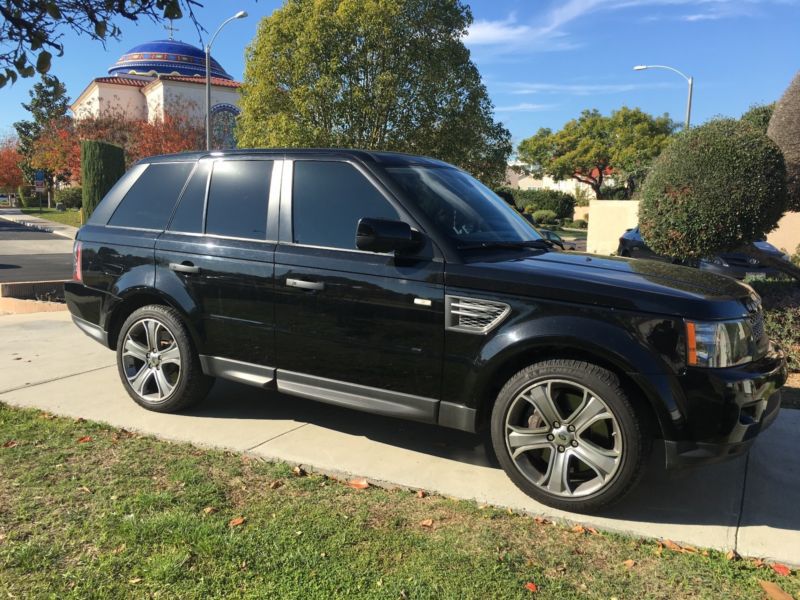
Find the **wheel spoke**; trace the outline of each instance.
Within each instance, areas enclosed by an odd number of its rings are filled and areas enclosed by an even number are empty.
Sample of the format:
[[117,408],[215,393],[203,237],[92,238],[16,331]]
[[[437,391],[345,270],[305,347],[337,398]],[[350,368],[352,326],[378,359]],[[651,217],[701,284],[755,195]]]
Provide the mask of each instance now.
[[572,449],[573,452],[578,459],[596,472],[600,479],[605,480],[616,468],[619,457],[619,451],[604,449],[590,442],[585,441],[581,441],[580,445]]
[[569,491],[567,480],[569,456],[569,452],[558,452],[554,450],[551,453],[547,471],[542,479],[542,484],[552,493],[561,495]]
[[178,345],[174,342],[165,350],[160,353],[162,364],[175,364],[180,366],[180,353]]
[[134,376],[128,378],[131,386],[141,397],[145,395],[144,389],[147,382],[153,373],[153,369],[149,367],[145,364]]
[[169,395],[172,391],[174,387],[167,379],[162,369],[155,369],[154,371],[156,386],[157,384],[159,398],[163,398]]
[[603,403],[599,399],[592,395],[587,394],[584,401],[574,413],[570,417],[568,423],[574,426],[577,433],[579,435],[590,426],[600,420],[613,418],[611,414]]
[[537,449],[552,447],[552,443],[547,440],[547,433],[539,430],[509,426],[507,436],[508,444],[512,452],[512,458],[516,458],[522,453]]
[[146,362],[149,350],[128,336],[125,341],[124,350],[124,355],[131,356],[139,361]]
[[160,324],[156,321],[151,319],[144,322],[144,327],[146,335],[146,338],[149,349],[156,351],[158,350],[157,343],[158,339],[157,335]]
[[543,385],[537,385],[528,392],[529,396],[527,398],[535,407],[540,413],[551,428],[553,424],[562,420],[552,398],[550,384]]

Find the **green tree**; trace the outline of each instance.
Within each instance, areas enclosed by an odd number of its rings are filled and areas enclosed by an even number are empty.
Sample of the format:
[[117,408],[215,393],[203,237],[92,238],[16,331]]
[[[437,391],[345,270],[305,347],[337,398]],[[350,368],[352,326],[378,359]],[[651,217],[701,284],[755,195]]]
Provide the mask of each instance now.
[[108,39],[120,39],[121,28],[111,21],[115,18],[122,18],[134,22],[143,17],[153,20],[182,18],[185,9],[200,31],[192,9],[202,5],[196,0],[5,0],[0,5],[0,38],[4,43],[4,49],[0,49],[0,87],[21,77],[32,77],[37,73],[44,74],[49,71],[54,53],[60,57],[64,52],[62,38],[64,29],[70,29],[82,36],[102,42]]
[[237,135],[241,146],[285,146],[354,147],[425,154],[457,164],[490,184],[502,181],[511,149],[509,130],[493,120],[493,108],[486,89],[462,39],[473,19],[469,8],[457,0],[288,0],[283,7],[261,21],[256,37],[247,51],[240,121]]
[[[33,183],[34,170],[31,164],[35,151],[36,142],[50,123],[64,118],[69,108],[65,85],[55,76],[43,75],[40,82],[36,83],[29,92],[31,99],[29,103],[22,103],[23,108],[30,112],[32,119],[19,121],[13,124],[18,138],[18,150],[23,160],[20,166],[27,181]],[[47,180],[51,179],[52,174],[47,174]]]
[[789,200],[789,210],[800,211],[800,72],[798,72],[789,86],[777,103],[768,127],[767,134],[778,146],[782,152],[786,163]]
[[98,141],[81,141],[81,150],[82,205],[87,219],[110,189],[125,172],[125,163],[124,152],[121,147]]
[[716,119],[679,135],[656,161],[642,187],[639,220],[640,231],[647,245],[659,254],[685,260],[692,260],[710,256],[725,251],[744,249],[785,272],[797,275],[800,271],[784,260],[773,260],[750,245],[776,227],[787,206],[786,173],[782,152],[767,136],[748,124],[735,119]]
[[752,125],[757,128],[762,132],[766,134],[769,123],[775,108],[775,104],[774,102],[770,104],[754,104],[741,116],[741,120]]
[[547,175],[558,181],[573,179],[588,184],[599,198],[605,198],[608,187],[603,185],[610,173],[619,187],[624,186],[627,197],[631,197],[638,182],[643,179],[652,161],[666,146],[676,126],[667,115],[654,117],[636,108],[623,107],[606,117],[595,109],[583,111],[578,119],[571,120],[557,133],[548,128],[542,128],[533,136],[522,141],[518,148],[519,159],[527,164],[534,175],[540,176]]

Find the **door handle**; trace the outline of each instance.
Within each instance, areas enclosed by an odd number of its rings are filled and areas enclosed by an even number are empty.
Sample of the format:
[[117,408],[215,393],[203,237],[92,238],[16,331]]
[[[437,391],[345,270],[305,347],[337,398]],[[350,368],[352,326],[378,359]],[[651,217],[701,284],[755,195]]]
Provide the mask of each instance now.
[[324,289],[325,285],[323,282],[318,282],[306,281],[297,279],[287,278],[286,281],[286,286],[309,290],[320,290]]
[[169,263],[169,269],[176,272],[192,274],[200,272],[200,267],[196,266],[189,262],[183,263]]

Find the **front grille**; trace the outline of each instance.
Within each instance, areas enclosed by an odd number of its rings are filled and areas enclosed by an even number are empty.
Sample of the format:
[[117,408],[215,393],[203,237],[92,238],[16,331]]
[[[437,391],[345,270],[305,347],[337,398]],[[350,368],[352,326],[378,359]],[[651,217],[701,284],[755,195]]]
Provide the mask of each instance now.
[[510,306],[504,303],[487,300],[453,296],[446,296],[445,308],[446,328],[452,330],[478,334],[486,334],[498,325],[510,313]]
[[765,334],[765,329],[762,309],[758,309],[757,311],[749,314],[748,319],[750,323],[754,340],[759,343]]

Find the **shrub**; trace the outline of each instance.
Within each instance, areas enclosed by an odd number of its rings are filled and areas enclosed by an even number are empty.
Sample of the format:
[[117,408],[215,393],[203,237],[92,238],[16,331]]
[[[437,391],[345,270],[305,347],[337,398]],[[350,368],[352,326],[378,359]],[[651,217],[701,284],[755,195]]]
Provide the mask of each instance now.
[[766,330],[770,338],[776,342],[787,352],[790,369],[796,372],[800,372],[800,290],[794,282],[785,281],[765,280],[767,281],[754,281],[750,283],[762,298]]
[[789,202],[788,204],[789,210],[800,211],[800,71],[776,104],[768,127],[767,134],[777,145],[782,151],[786,166]]
[[[531,190],[513,190],[513,194],[517,205],[520,209],[530,212],[537,210],[549,210],[555,213],[556,217],[561,218],[573,218],[575,203],[575,198],[569,194],[557,190],[541,189],[533,189]],[[534,207],[529,210],[528,207]]]
[[38,206],[35,194],[29,193],[25,186],[20,185],[18,188],[17,195],[20,205],[25,208],[30,208],[34,206]]
[[81,141],[81,170],[82,192],[82,204],[87,219],[105,195],[124,173],[125,169],[124,153],[121,147],[97,141]]
[[495,194],[496,194],[514,208],[516,205],[516,200],[514,196],[514,191],[510,188],[506,187],[502,187],[494,190]]
[[639,216],[640,227],[644,240],[656,253],[686,260],[709,256],[721,251],[731,250],[758,239],[774,228],[785,210],[787,202],[785,167],[780,150],[772,141],[754,127],[733,119],[717,119],[678,135],[655,162],[649,175],[642,186]]
[[592,193],[583,186],[576,186],[575,191],[575,206],[589,206],[590,202],[594,195],[593,193]]
[[575,221],[574,220],[573,224],[575,228],[583,229],[587,229],[588,228],[588,224],[587,220],[579,219]]
[[624,186],[610,185],[604,185],[602,185],[598,194],[598,199],[613,200],[625,200],[629,199],[628,191]]
[[535,223],[540,224],[550,224],[556,222],[556,213],[551,210],[537,210],[532,212],[532,216]]
[[741,117],[741,120],[755,127],[763,133],[767,133],[769,123],[774,111],[775,103],[764,105],[753,104]]
[[798,245],[796,249],[794,254],[790,257],[793,264],[794,264],[799,267],[800,267],[800,245]]
[[82,202],[82,187],[71,187],[58,190],[55,193],[55,203],[62,202],[67,209],[77,209],[81,208]]

